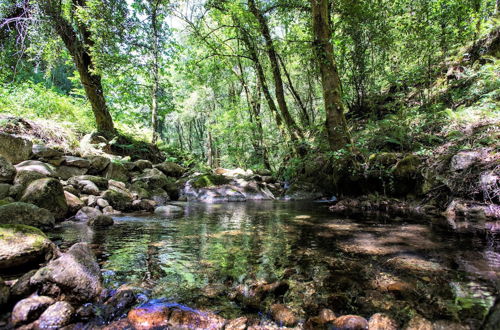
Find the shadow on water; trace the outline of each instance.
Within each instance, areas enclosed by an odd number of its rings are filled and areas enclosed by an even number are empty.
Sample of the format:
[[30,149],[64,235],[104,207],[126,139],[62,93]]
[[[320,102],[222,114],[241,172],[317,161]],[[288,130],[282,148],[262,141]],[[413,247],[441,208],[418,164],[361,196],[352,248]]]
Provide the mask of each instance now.
[[[285,303],[302,316],[315,315],[322,308],[330,308],[339,314],[355,313],[367,317],[376,312],[386,312],[402,322],[418,313],[431,320],[448,319],[477,327],[498,293],[500,269],[500,240],[496,237],[473,232],[457,233],[416,220],[363,218],[354,220],[338,218],[329,213],[326,206],[310,203],[269,202],[219,204],[185,204],[185,215],[175,218],[163,218],[156,216],[125,216],[115,218],[115,225],[109,229],[93,230],[82,224],[66,223],[50,234],[60,246],[66,247],[78,241],[86,241],[92,244],[101,264],[106,285],[112,289],[124,284],[141,288],[151,298],[163,298],[197,308],[206,308],[219,312],[225,317],[234,317],[266,310],[273,303]],[[258,309],[252,308],[245,301],[235,299],[237,287],[248,291],[258,283],[270,283],[287,280],[288,289],[284,294],[261,296]]]

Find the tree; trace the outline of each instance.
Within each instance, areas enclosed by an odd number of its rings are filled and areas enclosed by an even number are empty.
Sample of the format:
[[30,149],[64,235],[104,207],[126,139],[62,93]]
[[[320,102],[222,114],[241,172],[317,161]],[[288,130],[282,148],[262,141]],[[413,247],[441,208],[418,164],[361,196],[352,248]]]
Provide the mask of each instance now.
[[319,66],[323,91],[323,95],[326,117],[326,131],[331,149],[335,151],[344,148],[350,141],[344,114],[344,107],[342,98],[341,83],[334,58],[333,47],[330,41],[331,33],[328,0],[311,0],[312,16],[312,20],[314,39],[313,46],[316,53],[318,66]]
[[72,0],[69,4],[70,15],[65,15],[62,2],[57,0],[37,0],[38,5],[44,15],[48,16],[56,32],[62,40],[72,57],[79,74],[80,80],[84,88],[87,97],[91,105],[95,118],[97,130],[108,135],[113,135],[116,133],[111,115],[107,106],[103,90],[101,74],[97,73],[92,55],[90,51],[94,44],[91,33],[87,26],[77,19],[77,9],[86,7],[86,0]]

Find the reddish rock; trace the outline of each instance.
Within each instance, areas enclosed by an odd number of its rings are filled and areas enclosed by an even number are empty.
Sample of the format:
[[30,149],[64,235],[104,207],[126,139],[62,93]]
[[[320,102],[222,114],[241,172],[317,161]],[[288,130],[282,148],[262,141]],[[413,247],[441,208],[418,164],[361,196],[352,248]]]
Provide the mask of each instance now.
[[229,321],[228,322],[226,325],[224,329],[227,330],[242,330],[246,329],[248,319],[245,317],[238,317],[240,318],[233,319]]
[[319,314],[318,317],[318,321],[323,324],[331,322],[335,320],[336,318],[336,317],[333,311],[329,309],[322,309]]
[[273,318],[278,324],[288,326],[292,326],[296,324],[297,322],[297,318],[295,314],[289,308],[284,305],[280,304],[275,304],[271,306],[271,313],[273,317]]
[[26,324],[31,322],[37,319],[50,305],[54,303],[54,299],[44,296],[36,296],[23,299],[16,303],[12,312],[11,318],[11,322],[14,326],[18,326],[22,324]]
[[135,329],[140,330],[144,330],[153,328],[158,327],[166,327],[168,324],[168,319],[170,311],[168,307],[164,305],[147,305],[135,308],[128,312],[128,319]]
[[428,320],[419,315],[417,315],[411,319],[408,323],[405,329],[406,330],[433,330],[433,326],[431,322]]
[[168,322],[170,327],[177,328],[200,329],[222,329],[225,323],[225,319],[215,314],[209,312],[190,310],[192,309],[175,309],[171,314]]
[[398,329],[397,324],[394,320],[385,314],[379,313],[375,313],[377,314],[372,315],[368,322],[369,330],[396,330]]
[[368,321],[362,317],[355,315],[345,315],[343,316],[337,317],[333,323],[335,328],[339,330],[364,330],[368,329]]

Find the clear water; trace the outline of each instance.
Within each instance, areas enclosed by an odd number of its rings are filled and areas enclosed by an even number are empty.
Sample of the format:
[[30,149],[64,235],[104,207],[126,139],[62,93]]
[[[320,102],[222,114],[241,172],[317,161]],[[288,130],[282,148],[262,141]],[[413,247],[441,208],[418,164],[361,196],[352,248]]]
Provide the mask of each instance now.
[[[337,314],[356,314],[367,317],[377,312],[387,312],[402,324],[417,313],[431,320],[452,320],[477,328],[500,288],[500,238],[481,232],[458,233],[417,220],[400,219],[384,220],[372,218],[358,219],[343,219],[332,215],[323,204],[283,202],[277,201],[217,204],[185,203],[185,214],[174,218],[164,218],[150,215],[116,217],[114,226],[107,229],[92,229],[83,224],[66,222],[49,234],[63,249],[78,241],[85,241],[92,244],[101,265],[106,284],[111,289],[125,284],[141,289],[149,299],[163,298],[197,308],[209,309],[227,317],[263,313],[271,303],[285,303],[303,318],[314,315],[322,308],[330,308]],[[251,287],[259,283],[271,283],[285,279],[290,287],[283,296],[270,295],[263,297],[258,308],[252,308],[233,298],[237,285]]]

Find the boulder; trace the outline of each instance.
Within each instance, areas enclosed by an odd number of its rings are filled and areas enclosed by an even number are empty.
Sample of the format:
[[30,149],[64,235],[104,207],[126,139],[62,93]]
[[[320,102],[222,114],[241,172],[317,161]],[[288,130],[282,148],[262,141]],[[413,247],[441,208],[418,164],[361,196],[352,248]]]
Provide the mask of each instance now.
[[19,300],[28,296],[33,293],[36,289],[30,284],[30,280],[32,276],[36,273],[37,269],[34,269],[26,273],[19,278],[15,282],[10,289],[10,293],[12,297],[16,300]]
[[65,156],[63,157],[64,161],[64,164],[71,167],[88,168],[90,167],[91,163],[88,159],[72,156]]
[[100,269],[95,257],[87,243],[76,243],[69,250],[58,258],[52,261],[46,266],[38,270],[35,275],[31,278],[30,283],[40,288],[39,292],[51,296],[64,296],[69,301],[73,301],[81,303],[95,301],[103,289]]
[[167,192],[164,190],[160,188],[149,191],[151,192],[150,193],[150,199],[156,202],[158,206],[166,205],[167,202],[170,201],[170,198]]
[[115,210],[114,210],[112,206],[108,206],[104,207],[102,211],[104,215],[113,215],[120,214],[120,212]]
[[206,311],[200,311],[185,307],[179,306],[172,311],[169,317],[168,322],[169,328],[176,329],[223,329],[225,323],[225,319],[213,313]]
[[98,205],[97,204],[98,197],[94,195],[89,195],[86,200],[87,207],[88,206],[94,207]]
[[32,152],[32,142],[26,139],[12,135],[4,133],[0,133],[0,155],[4,157],[13,164],[16,164],[28,159]]
[[102,215],[102,212],[95,208],[87,206],[84,206],[79,210],[75,216],[75,220],[85,222]]
[[144,182],[147,186],[149,189],[153,189],[162,188],[167,185],[169,181],[166,175],[164,174],[159,170],[155,168],[151,168],[150,170],[149,168],[144,170],[142,174],[134,178],[133,178],[132,182]]
[[39,179],[46,178],[47,176],[38,172],[26,171],[22,171],[16,174],[14,181],[14,185],[18,185],[22,186],[22,187],[23,192],[25,188],[32,182]]
[[131,207],[131,204],[133,199],[131,194],[123,190],[119,189],[107,189],[102,195],[103,198],[108,201],[109,204],[115,209],[122,211],[124,211]]
[[104,208],[108,206],[109,206],[109,204],[105,199],[99,198],[98,198],[96,202],[97,206],[102,207],[100,208]]
[[68,211],[70,214],[74,214],[80,210],[84,205],[83,201],[75,195],[65,190],[64,193],[68,207]]
[[86,156],[90,163],[89,169],[89,173],[94,174],[99,174],[103,172],[110,163],[111,161],[108,157],[97,155]]
[[150,193],[147,188],[147,184],[141,181],[137,181],[137,182],[132,183],[130,187],[130,190],[135,199],[147,199],[151,197]]
[[143,200],[134,200],[132,203],[132,208],[135,210],[142,210],[150,212],[152,212],[154,211],[157,204],[155,201],[146,199],[141,199]]
[[10,189],[12,186],[12,185],[4,183],[0,183],[0,200],[8,197],[10,193]]
[[44,145],[38,144],[36,144],[32,146],[32,153],[35,158],[44,159],[54,158],[58,158],[62,156],[64,154],[63,153],[59,151],[52,148],[50,148]]
[[63,219],[68,211],[68,207],[62,185],[59,180],[52,178],[45,178],[43,179],[39,179],[34,181],[27,186],[20,200],[22,202],[33,204],[51,211],[56,219]]
[[11,318],[11,323],[16,327],[21,325],[30,323],[38,319],[43,312],[51,305],[56,301],[53,298],[45,296],[33,296],[28,298],[20,300],[21,301],[17,302],[12,311]]
[[76,176],[69,179],[68,180],[68,184],[72,185],[79,188],[80,189],[86,185],[87,185],[89,181],[96,185],[99,189],[107,189],[108,187],[108,180],[105,178],[97,176],[91,175],[82,175],[80,176]]
[[273,304],[270,308],[272,317],[278,324],[290,327],[295,325],[297,322],[297,318],[295,314],[291,311],[291,309],[284,305],[280,304]]
[[1,206],[0,207],[0,223],[9,224],[22,224],[44,229],[49,229],[54,227],[55,221],[54,216],[47,210],[28,203],[16,202]]
[[176,178],[180,178],[186,171],[186,169],[179,165],[173,162],[165,162],[158,164],[154,165],[154,168],[156,168],[163,172],[166,176],[168,176]]
[[43,232],[36,228],[24,225],[15,224],[2,224],[0,227],[0,269],[10,269],[23,266],[35,266],[40,263],[45,261],[52,257],[55,247]]
[[48,307],[39,318],[36,323],[36,328],[43,329],[59,329],[67,325],[71,322],[72,317],[75,312],[74,308],[66,301],[59,301]]
[[110,179],[118,181],[127,182],[129,178],[128,175],[128,171],[123,164],[115,162],[110,162],[110,163],[107,167],[104,173],[104,177],[108,179]]
[[154,213],[160,216],[166,216],[179,215],[183,213],[184,211],[182,207],[174,205],[167,205],[165,206],[160,206],[155,208]]
[[137,168],[142,171],[146,169],[150,169],[153,168],[153,164],[148,160],[138,160],[134,162],[136,168]]
[[33,172],[37,172],[45,177],[53,177],[56,175],[55,172],[55,167],[49,164],[36,160],[27,160],[15,165],[15,167],[18,173],[25,171]]
[[481,156],[481,152],[477,151],[464,151],[458,153],[452,157],[450,164],[450,170],[455,172],[458,171],[462,171],[468,168],[479,160],[480,160]]
[[114,223],[114,219],[107,215],[98,215],[97,217],[93,217],[88,220],[87,223],[89,226],[94,227],[108,227],[113,225]]
[[346,315],[336,318],[333,322],[334,328],[340,330],[367,330],[369,325],[368,326],[368,321],[362,317],[355,315]]
[[80,176],[86,174],[87,172],[87,168],[83,168],[79,167],[62,165],[62,166],[57,167],[54,175],[63,180],[67,180],[72,177],[76,176]]
[[2,156],[0,156],[0,183],[5,183],[3,182],[11,183],[14,178],[16,174],[16,168],[11,164],[9,160]]

